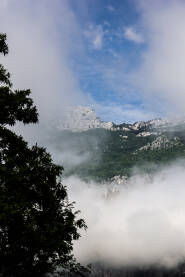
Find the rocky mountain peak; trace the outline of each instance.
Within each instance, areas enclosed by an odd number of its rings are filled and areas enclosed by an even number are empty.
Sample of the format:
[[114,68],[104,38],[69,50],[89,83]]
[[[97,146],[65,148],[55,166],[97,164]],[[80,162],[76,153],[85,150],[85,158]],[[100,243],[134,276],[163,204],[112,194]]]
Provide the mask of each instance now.
[[114,124],[111,122],[105,122],[100,120],[96,115],[95,111],[92,109],[88,107],[81,106],[77,106],[75,107],[69,107],[64,111],[61,122],[58,127],[59,129],[64,130],[70,130],[74,132],[77,131],[85,131],[89,129],[96,128],[103,128],[111,130],[112,129]]
[[185,119],[180,119],[170,120],[158,118],[152,120],[146,121],[139,121],[132,124],[125,123],[119,124],[114,124],[112,121],[108,122],[102,121],[98,116],[97,118],[96,112],[92,109],[88,107],[84,106],[72,106],[66,108],[63,113],[60,123],[58,125],[58,130],[69,130],[75,132],[80,132],[98,128],[109,129],[107,130],[115,131],[119,130],[128,132],[129,131],[134,132],[140,136],[148,136],[152,134],[156,134],[156,132],[160,132],[167,128],[177,128],[177,126],[181,126],[185,125]]

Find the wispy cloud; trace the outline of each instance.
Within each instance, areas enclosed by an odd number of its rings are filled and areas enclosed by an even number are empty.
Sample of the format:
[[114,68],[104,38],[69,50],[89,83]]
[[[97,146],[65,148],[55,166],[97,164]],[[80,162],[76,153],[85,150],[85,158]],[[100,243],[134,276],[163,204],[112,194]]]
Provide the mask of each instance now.
[[146,121],[150,119],[156,118],[156,114],[145,107],[139,106],[129,105],[109,104],[103,104],[103,102],[100,106],[100,104],[95,104],[94,106],[96,110],[99,117],[106,120],[111,121],[112,121],[117,124],[123,123],[133,123],[137,121]]
[[142,34],[141,34],[136,31],[134,27],[128,27],[124,29],[124,36],[127,40],[132,41],[136,43],[142,43],[144,42],[144,38],[143,38]]
[[84,31],[84,34],[87,39],[88,39],[91,46],[93,48],[97,50],[98,50],[102,49],[103,45],[104,33],[103,27],[101,25],[97,25],[89,24],[88,29]]
[[106,9],[111,12],[114,12],[115,11],[115,7],[111,5],[107,5],[109,6],[106,6]]

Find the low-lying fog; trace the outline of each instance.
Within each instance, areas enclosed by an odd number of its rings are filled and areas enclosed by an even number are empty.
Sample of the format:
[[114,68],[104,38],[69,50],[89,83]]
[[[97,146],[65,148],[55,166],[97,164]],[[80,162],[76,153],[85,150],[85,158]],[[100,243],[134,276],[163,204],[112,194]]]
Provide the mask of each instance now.
[[76,201],[75,207],[81,210],[80,216],[84,218],[88,227],[87,231],[82,233],[82,237],[75,245],[75,254],[81,263],[101,262],[110,266],[117,267],[122,266],[153,265],[171,267],[178,265],[185,257],[185,171],[184,162],[180,161],[168,167],[162,169],[152,176],[143,175],[142,173],[137,173],[128,181],[127,185],[116,185],[113,187],[107,184],[102,185],[91,182],[87,184],[76,177],[72,177],[64,180],[68,187],[70,201]]

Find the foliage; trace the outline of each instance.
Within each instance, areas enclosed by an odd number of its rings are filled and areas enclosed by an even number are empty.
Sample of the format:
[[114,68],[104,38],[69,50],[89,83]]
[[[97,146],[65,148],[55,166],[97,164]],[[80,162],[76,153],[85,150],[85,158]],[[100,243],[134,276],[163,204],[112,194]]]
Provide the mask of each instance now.
[[[0,80],[1,84],[0,91],[0,276],[4,277],[43,276],[47,273],[52,273],[59,267],[70,270],[78,271],[82,268],[76,261],[72,254],[73,246],[73,241],[80,238],[79,229],[87,227],[82,219],[77,219],[78,212],[73,212],[73,203],[68,202],[66,187],[62,185],[60,180],[63,168],[53,163],[51,157],[44,148],[39,147],[36,145],[30,148],[23,138],[18,136],[7,128],[6,125],[14,125],[17,120],[21,121],[25,124],[30,123],[36,123],[38,120],[38,114],[31,98],[29,98],[30,90],[21,90],[13,91],[9,73],[0,64]],[[0,52],[4,54],[8,54],[8,47],[6,43],[6,34],[0,34]]]

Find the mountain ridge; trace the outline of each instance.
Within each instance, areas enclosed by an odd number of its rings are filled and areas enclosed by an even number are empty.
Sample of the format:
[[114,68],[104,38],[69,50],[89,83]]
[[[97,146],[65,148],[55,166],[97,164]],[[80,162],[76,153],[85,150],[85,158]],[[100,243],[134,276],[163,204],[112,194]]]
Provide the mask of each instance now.
[[[121,130],[126,131],[133,131],[150,130],[154,130],[171,127],[184,124],[185,126],[185,119],[179,118],[169,120],[169,119],[156,118],[146,121],[137,121],[133,123],[124,123],[116,124],[111,121],[103,121],[98,117],[96,115],[96,111],[86,106],[71,106],[64,109],[61,121],[58,126],[58,130],[69,130],[75,132],[79,132],[86,131],[90,129],[99,128],[107,129],[113,131]],[[148,134],[144,134],[144,136],[146,135]]]
[[[114,178],[114,176],[128,176],[132,174],[134,167],[139,167],[147,171],[159,166],[166,164],[178,158],[185,158],[185,119],[172,120],[154,119],[153,120],[136,122],[132,124],[130,123],[115,124],[112,122],[105,122],[100,120],[92,109],[81,106],[72,110],[68,108],[68,113],[62,118],[57,130],[57,140],[60,144],[57,150],[63,153],[70,152],[73,158],[67,163],[65,163],[65,154],[63,161],[66,176],[77,175],[82,178],[91,179],[96,179],[102,181]],[[155,166],[148,166],[155,163]]]

